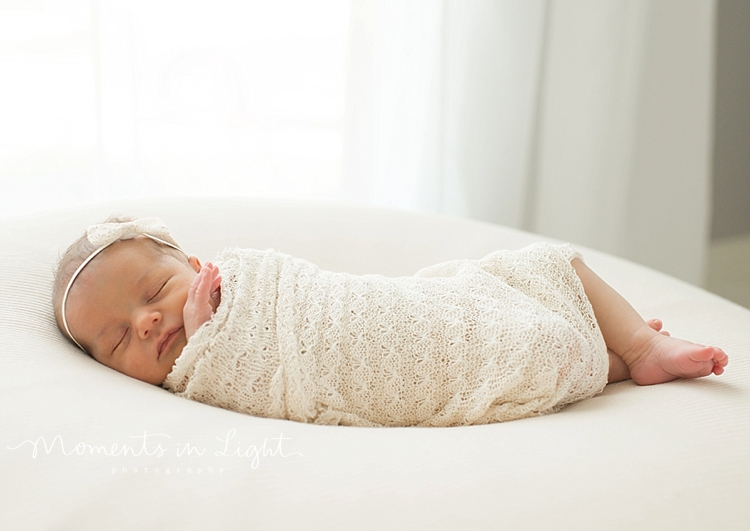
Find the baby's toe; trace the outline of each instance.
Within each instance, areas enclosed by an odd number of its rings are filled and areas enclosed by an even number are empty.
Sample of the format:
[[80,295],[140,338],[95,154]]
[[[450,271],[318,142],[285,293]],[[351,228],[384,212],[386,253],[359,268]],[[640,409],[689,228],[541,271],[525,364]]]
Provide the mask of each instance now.
[[728,357],[724,351],[720,349],[716,348],[718,349],[714,349],[717,351],[714,358],[716,361],[718,363],[723,367],[727,365],[728,363]]
[[698,348],[694,348],[689,354],[689,357],[692,361],[697,362],[705,362],[712,361],[711,365],[717,362],[716,353],[714,347],[702,347]]

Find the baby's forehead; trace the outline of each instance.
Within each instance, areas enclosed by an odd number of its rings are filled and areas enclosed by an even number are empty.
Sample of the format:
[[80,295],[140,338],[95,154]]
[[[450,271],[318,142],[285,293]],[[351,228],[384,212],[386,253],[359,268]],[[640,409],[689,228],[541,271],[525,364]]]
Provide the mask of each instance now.
[[143,260],[147,262],[157,262],[166,260],[172,258],[176,258],[173,250],[165,245],[162,245],[145,236],[138,236],[138,237],[117,241],[101,253],[104,259],[110,258],[122,260]]
[[146,273],[169,259],[168,255],[146,242],[137,241],[134,239],[116,242],[99,254],[80,274],[80,279],[87,283],[95,277],[104,277],[116,280],[125,277],[131,278],[136,275]]
[[146,264],[158,262],[163,260],[171,256],[167,248],[146,237],[138,237],[129,239],[116,241],[112,244],[100,254],[101,262],[116,263],[124,258],[131,260],[141,260]]

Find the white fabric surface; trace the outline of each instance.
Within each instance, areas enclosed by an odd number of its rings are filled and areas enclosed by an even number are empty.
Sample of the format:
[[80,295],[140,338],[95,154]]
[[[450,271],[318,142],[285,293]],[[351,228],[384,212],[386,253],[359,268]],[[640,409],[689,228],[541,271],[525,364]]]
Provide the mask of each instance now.
[[[679,529],[748,529],[750,489],[750,311],[668,276],[583,248],[588,265],[623,293],[645,317],[661,317],[672,334],[725,348],[731,359],[725,375],[639,388],[629,381],[608,386],[602,394],[551,415],[492,425],[442,429],[328,427],[252,417],[177,398],[162,389],[127,378],[95,363],[61,337],[49,307],[52,270],[59,252],[88,226],[114,213],[160,216],[186,251],[208,258],[227,245],[275,249],[307,259],[325,269],[355,273],[410,274],[427,265],[455,258],[478,258],[497,248],[516,249],[539,239],[536,235],[460,219],[342,206],[215,200],[121,203],[0,221],[0,529],[385,529]],[[134,448],[127,456],[115,455],[124,444]],[[48,455],[41,438],[49,445],[59,436]]]

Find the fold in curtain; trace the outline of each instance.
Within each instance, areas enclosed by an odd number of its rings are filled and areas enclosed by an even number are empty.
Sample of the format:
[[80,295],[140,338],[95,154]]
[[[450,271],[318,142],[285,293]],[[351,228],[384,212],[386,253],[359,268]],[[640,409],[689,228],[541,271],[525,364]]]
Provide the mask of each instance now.
[[709,223],[713,64],[714,1],[649,0],[473,0],[412,0],[352,1],[347,69],[347,109],[344,134],[342,193],[347,198],[395,207],[416,208],[467,216],[529,230],[631,259],[694,283],[701,283]]

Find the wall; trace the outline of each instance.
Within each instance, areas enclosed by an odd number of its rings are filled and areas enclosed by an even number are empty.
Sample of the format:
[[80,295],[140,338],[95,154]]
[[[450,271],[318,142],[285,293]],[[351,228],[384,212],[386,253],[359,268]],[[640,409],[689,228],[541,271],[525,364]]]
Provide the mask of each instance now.
[[713,170],[712,228],[705,283],[707,289],[733,301],[750,308],[750,60],[750,3],[746,0],[719,0],[717,7],[715,98],[715,117]]
[[711,239],[739,236],[750,231],[750,3],[746,0],[719,0],[717,18],[715,132],[713,170],[714,180],[712,226]]

